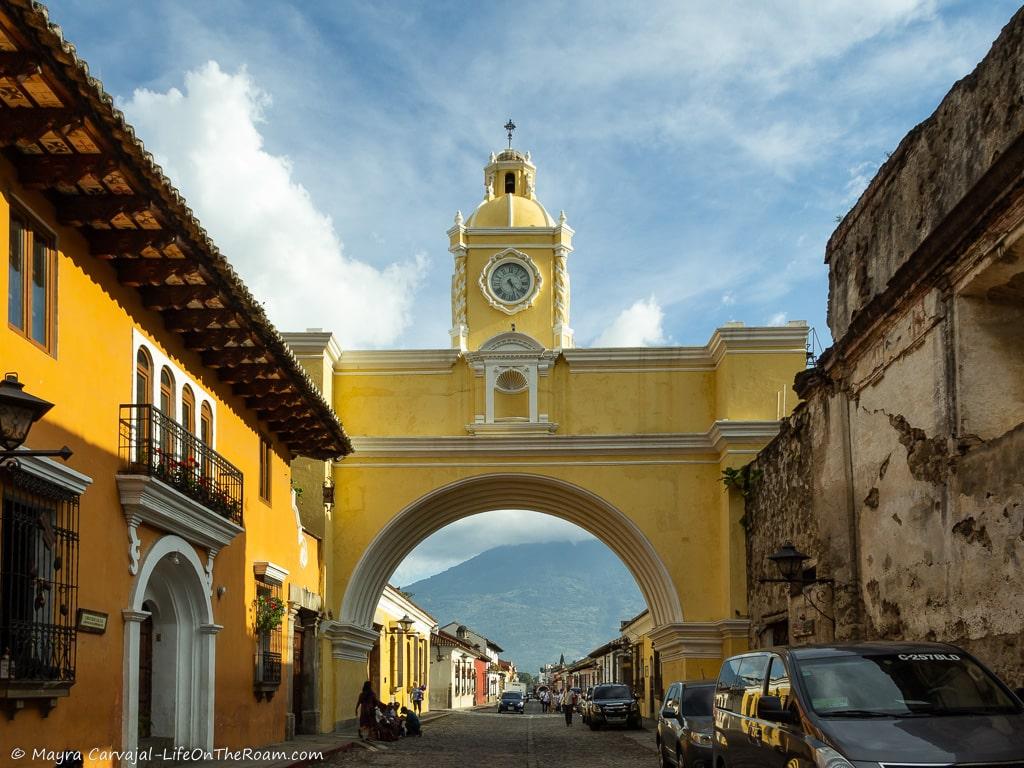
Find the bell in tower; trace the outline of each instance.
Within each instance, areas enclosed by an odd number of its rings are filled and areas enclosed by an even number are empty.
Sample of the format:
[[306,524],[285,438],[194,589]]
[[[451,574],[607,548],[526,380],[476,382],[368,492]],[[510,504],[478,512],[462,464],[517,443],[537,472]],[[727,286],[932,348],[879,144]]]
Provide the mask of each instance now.
[[567,225],[564,211],[556,222],[535,195],[537,170],[529,155],[511,147],[513,125],[510,120],[506,126],[510,147],[492,155],[484,169],[484,197],[474,212],[464,221],[461,212],[456,214],[454,226],[448,231],[455,267],[452,283],[452,346],[465,351],[477,351],[489,340],[515,327],[548,350],[573,347],[573,332],[569,325],[569,282],[567,259],[572,250],[573,230]]

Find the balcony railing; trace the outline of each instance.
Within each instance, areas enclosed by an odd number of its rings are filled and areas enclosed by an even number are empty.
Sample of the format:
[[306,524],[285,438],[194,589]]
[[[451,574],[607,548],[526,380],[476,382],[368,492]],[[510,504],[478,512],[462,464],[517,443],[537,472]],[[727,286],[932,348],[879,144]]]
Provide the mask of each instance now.
[[238,525],[242,524],[243,474],[222,456],[151,404],[128,404],[121,406],[119,423],[120,453],[127,473],[152,476],[161,480],[190,498]]
[[282,669],[282,653],[271,651],[262,651],[256,655],[256,683],[265,687],[279,685],[281,681]]

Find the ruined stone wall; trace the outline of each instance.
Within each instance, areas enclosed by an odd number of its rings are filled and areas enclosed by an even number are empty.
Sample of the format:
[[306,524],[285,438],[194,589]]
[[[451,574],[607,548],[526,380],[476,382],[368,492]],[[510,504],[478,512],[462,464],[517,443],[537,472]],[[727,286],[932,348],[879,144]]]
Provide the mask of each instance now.
[[840,339],[847,331],[854,316],[890,285],[890,281],[930,236],[940,234],[939,241],[949,241],[948,233],[938,232],[954,210],[975,187],[999,157],[1008,153],[1024,130],[1024,10],[1014,16],[975,71],[955,85],[932,116],[908,133],[832,236],[825,251],[830,270],[828,321],[834,339]]
[[[755,645],[760,627],[786,610],[793,644],[830,640],[831,624],[802,596],[788,597],[785,587],[758,584],[760,576],[776,576],[766,558],[787,540],[816,559],[817,575],[837,579],[834,599],[823,586],[810,593],[811,599],[836,619],[836,638],[936,640],[956,643],[974,652],[1011,683],[1024,684],[1024,474],[1024,423],[993,439],[962,438],[955,433],[959,363],[953,294],[935,290],[906,305],[845,370],[838,382],[818,372],[819,383],[805,390],[806,397],[775,440],[754,461],[756,483],[745,504],[748,540],[749,608]],[[805,618],[817,618],[814,633],[800,635]],[[999,368],[998,358],[974,363]],[[1024,330],[1015,331],[1017,344],[1024,344]]]

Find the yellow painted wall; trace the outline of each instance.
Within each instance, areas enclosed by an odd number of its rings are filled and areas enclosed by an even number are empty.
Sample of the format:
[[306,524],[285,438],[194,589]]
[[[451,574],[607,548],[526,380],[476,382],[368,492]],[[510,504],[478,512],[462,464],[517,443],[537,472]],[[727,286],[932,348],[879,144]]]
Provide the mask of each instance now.
[[[271,504],[258,499],[259,424],[239,399],[175,335],[167,332],[159,314],[145,310],[135,291],[120,285],[111,266],[88,255],[83,239],[74,230],[57,225],[52,207],[41,195],[19,188],[6,161],[0,161],[0,245],[4,267],[0,272],[0,298],[7,295],[8,202],[12,193],[58,236],[56,354],[48,355],[0,322],[0,369],[18,373],[28,392],[56,403],[48,415],[32,429],[30,447],[70,446],[75,453],[67,464],[94,479],[81,500],[80,531],[79,606],[110,614],[105,635],[79,634],[77,649],[77,679],[68,698],[62,699],[46,720],[31,703],[13,720],[0,720],[0,744],[18,743],[31,754],[33,747],[83,749],[120,747],[122,728],[121,678],[124,624],[120,612],[127,606],[133,578],[129,573],[128,535],[117,492],[119,405],[133,400],[134,367],[131,331],[137,327],[216,400],[216,449],[245,474],[244,532],[216,556],[213,585],[228,587],[223,599],[212,598],[215,621],[224,627],[217,637],[215,746],[266,744],[284,737],[286,701],[285,683],[272,701],[257,702],[252,691],[254,642],[251,604],[256,590],[251,563],[264,559],[290,569],[289,581],[319,592],[316,542],[310,548],[310,565],[299,568],[297,532],[291,506],[286,448],[274,443]],[[159,534],[144,527],[139,531],[144,543],[142,555]],[[19,765],[52,765],[52,761],[22,761]]]

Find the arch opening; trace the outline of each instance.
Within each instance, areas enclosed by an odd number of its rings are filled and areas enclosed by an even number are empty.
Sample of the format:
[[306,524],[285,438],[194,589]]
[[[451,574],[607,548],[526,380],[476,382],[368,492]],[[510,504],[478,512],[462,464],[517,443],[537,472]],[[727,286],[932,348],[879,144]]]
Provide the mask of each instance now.
[[458,480],[429,493],[405,507],[381,529],[366,549],[352,572],[338,614],[341,623],[367,629],[371,627],[377,602],[390,577],[410,552],[430,535],[452,523],[478,513],[507,509],[524,509],[554,516],[574,524],[592,534],[616,554],[633,576],[650,611],[655,625],[683,622],[682,606],[669,573],[650,541],[628,516],[605,500],[581,487],[549,476],[513,473],[494,473]]

